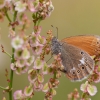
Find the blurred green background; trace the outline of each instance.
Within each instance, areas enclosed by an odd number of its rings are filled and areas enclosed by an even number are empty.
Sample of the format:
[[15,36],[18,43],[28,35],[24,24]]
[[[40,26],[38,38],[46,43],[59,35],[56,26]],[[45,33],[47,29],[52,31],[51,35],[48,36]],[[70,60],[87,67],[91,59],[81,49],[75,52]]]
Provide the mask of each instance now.
[[[50,17],[43,21],[42,22],[41,24],[42,28],[42,35],[46,35],[46,33],[49,29],[53,29],[51,27],[52,24],[54,27],[58,27],[59,31],[59,40],[69,36],[85,34],[94,34],[100,35],[100,0],[52,0],[54,7],[55,8]],[[57,89],[57,94],[58,95],[54,96],[53,100],[67,100],[67,94],[73,91],[75,89],[73,88],[78,88],[80,92],[80,84],[81,84],[85,81],[79,82],[69,82],[71,81],[67,79],[63,73],[62,76],[60,79],[60,83]],[[9,69],[10,61],[10,59],[4,53],[3,55],[0,49],[0,86],[7,86],[7,84],[5,76],[5,68]],[[0,29],[1,27],[0,33],[1,35],[0,44],[3,44],[5,48],[5,50],[11,53],[11,48],[10,41],[8,37],[8,27],[7,29],[8,21],[6,20],[2,23],[0,23]],[[27,74],[19,75],[14,74],[13,90],[22,89],[28,84]],[[43,100],[44,96],[45,95],[41,92],[38,93],[36,92],[33,99],[31,100]],[[99,100],[100,96],[99,94],[100,90],[100,83],[95,85],[98,87],[98,93],[91,99],[94,100]],[[1,100],[4,95],[0,88],[0,100]],[[29,34],[32,30],[32,27],[31,27],[28,32]],[[54,28],[53,31],[55,32]],[[7,95],[6,95],[7,97],[9,96]],[[9,73],[10,75],[10,72]]]

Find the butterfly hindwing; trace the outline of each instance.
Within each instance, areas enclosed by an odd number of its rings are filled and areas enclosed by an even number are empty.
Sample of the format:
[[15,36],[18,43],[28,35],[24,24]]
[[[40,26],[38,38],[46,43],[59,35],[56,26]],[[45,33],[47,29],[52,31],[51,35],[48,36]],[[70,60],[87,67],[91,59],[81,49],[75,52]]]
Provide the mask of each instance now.
[[93,60],[88,53],[87,53],[81,49],[74,46],[66,43],[62,43],[63,45],[62,44],[61,55],[62,63],[64,67],[64,71],[69,79],[73,81],[80,81],[87,77],[89,75],[90,75],[94,68],[94,62]]

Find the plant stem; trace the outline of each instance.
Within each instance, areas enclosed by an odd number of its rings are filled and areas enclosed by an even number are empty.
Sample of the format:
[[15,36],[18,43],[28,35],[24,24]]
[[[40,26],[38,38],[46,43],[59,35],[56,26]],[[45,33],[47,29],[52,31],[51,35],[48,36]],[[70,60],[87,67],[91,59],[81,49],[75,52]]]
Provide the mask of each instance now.
[[5,51],[3,52],[6,54],[11,58],[12,56],[10,54]]
[[[11,70],[10,76],[10,80],[9,89],[11,89],[11,91],[9,91],[9,100],[12,100],[12,91],[13,79],[13,70]],[[13,47],[12,50],[12,56],[11,63],[14,63],[15,62],[14,55],[14,51],[15,51]],[[14,12],[13,22],[15,22],[17,15],[17,11]],[[12,29],[15,30],[15,28]]]
[[7,89],[1,86],[0,87],[1,89],[5,90]]
[[[17,11],[15,11],[13,19],[13,22],[15,22],[17,15]],[[15,28],[12,29],[15,30]]]
[[28,98],[28,100],[31,100],[31,98]]
[[17,15],[17,11],[15,11],[13,19],[13,23],[16,19]]
[[56,79],[56,72],[54,72],[54,79]]
[[88,95],[86,93],[82,93],[81,99],[83,99]]
[[41,20],[40,18],[37,22],[37,26],[39,26],[39,25],[41,21]]
[[5,14],[9,22],[12,22],[6,10],[5,13]]
[[74,96],[72,96],[72,100],[74,100]]
[[[13,79],[13,70],[11,70],[10,76],[10,80],[9,89],[12,89]],[[12,48],[12,52],[13,52],[12,56],[11,63],[14,63],[15,59],[14,61],[14,48]],[[13,90],[9,91],[9,100],[12,100],[12,91]]]

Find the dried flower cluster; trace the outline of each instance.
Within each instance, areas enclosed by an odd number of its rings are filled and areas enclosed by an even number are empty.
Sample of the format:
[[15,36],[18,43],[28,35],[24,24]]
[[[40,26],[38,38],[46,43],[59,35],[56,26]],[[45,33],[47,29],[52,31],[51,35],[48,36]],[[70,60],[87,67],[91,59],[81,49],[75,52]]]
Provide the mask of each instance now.
[[[51,31],[48,32],[48,36],[46,40],[44,37],[42,39],[39,33],[40,33],[39,29],[40,30],[38,26],[38,29],[36,33],[32,33],[30,39],[29,37],[29,42],[31,50],[32,50],[34,55],[36,55],[35,61],[34,59],[31,59],[31,63],[33,63],[33,65],[32,69],[28,70],[28,78],[30,85],[26,87],[25,88],[23,92],[21,91],[23,90],[17,90],[14,94],[14,98],[17,99],[21,99],[30,98],[34,95],[34,91],[43,91],[45,94],[45,99],[47,100],[51,100],[52,98],[56,93],[55,87],[56,88],[58,86],[59,82],[58,78],[61,76],[61,72],[57,69],[61,67],[62,68],[60,56],[60,54],[56,56],[55,55],[54,61],[53,63],[49,65],[45,62],[44,57],[47,53],[48,55],[48,50],[50,50],[49,45],[51,44],[48,44],[49,42],[52,38],[52,36]],[[46,75],[49,74],[54,75],[53,78],[49,79],[47,83],[44,83],[44,75]],[[16,67],[18,66],[14,67],[15,71],[17,70]],[[23,73],[24,70],[19,70]],[[20,67],[24,69],[26,68]],[[25,50],[24,48],[23,52]],[[17,53],[20,54],[22,53]],[[19,57],[21,57],[20,55]],[[33,62],[34,60],[34,64]],[[27,71],[26,69],[25,71]]]
[[[34,95],[34,91],[42,91],[46,93],[46,96],[47,94],[47,92],[51,91],[50,94],[52,91],[52,95],[54,95],[54,86],[55,88],[57,84],[58,86],[59,81],[56,79],[60,77],[60,76],[57,69],[59,68],[56,68],[54,72],[53,67],[56,66],[55,64],[49,65],[48,65],[45,60],[45,55],[48,55],[50,52],[50,42],[52,38],[52,32],[50,31],[48,32],[48,36],[47,38],[43,36],[40,35],[42,27],[39,26],[39,23],[46,18],[50,16],[54,8],[52,4],[51,0],[1,0],[0,3],[0,22],[3,22],[5,17],[8,19],[9,23],[9,30],[8,35],[11,40],[12,51],[12,55],[5,51],[3,46],[1,46],[2,52],[8,55],[11,59],[11,64],[10,66],[11,70],[11,74],[15,72],[16,74],[20,75],[24,73],[28,72],[28,74],[29,86],[26,86],[24,90],[18,90],[13,93],[14,100],[30,99]],[[2,89],[6,92],[9,92],[9,98],[12,100],[12,92],[11,94],[12,88],[12,82],[13,76],[9,76],[11,77],[9,80],[9,85],[7,89],[5,88]],[[51,75],[54,74],[58,76],[55,79],[51,78],[55,81],[52,82],[50,78],[47,83],[44,83],[44,75],[48,74],[50,73]],[[29,35],[26,34],[25,30],[29,27],[31,22],[33,22],[34,25],[33,30],[34,28],[33,32]],[[29,19],[27,14],[26,13],[26,12],[30,12],[32,16],[32,20]],[[10,18],[9,13],[12,15],[12,19]],[[15,28],[16,30],[19,25],[20,27],[16,32]],[[32,66],[32,69],[29,69],[30,66]],[[3,97],[3,100],[7,98]],[[8,77],[8,73],[6,76]],[[57,59],[59,58],[54,58]],[[45,97],[48,98],[47,96]],[[53,83],[53,87],[52,85]],[[54,85],[55,83],[55,87]]]
[[68,100],[78,100],[80,96],[79,97],[79,93],[77,89],[74,89],[74,91],[72,93],[68,94]]

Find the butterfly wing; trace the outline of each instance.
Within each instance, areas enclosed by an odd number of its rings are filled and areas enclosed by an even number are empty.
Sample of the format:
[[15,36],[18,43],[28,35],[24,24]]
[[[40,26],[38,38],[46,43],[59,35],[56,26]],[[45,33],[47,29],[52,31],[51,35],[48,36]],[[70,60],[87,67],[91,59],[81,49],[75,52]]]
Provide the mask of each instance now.
[[66,38],[61,41],[66,42],[67,42],[67,43],[75,46],[79,48],[80,48],[85,51],[92,56],[95,55],[96,55],[100,54],[100,36],[86,35],[82,35],[84,36],[75,36]]
[[94,68],[94,62],[93,60],[88,53],[87,53],[81,49],[69,44],[65,43],[63,43],[61,53],[62,65],[63,63],[64,68],[63,72],[65,72],[68,78],[73,81],[80,81],[86,78],[87,78],[87,76],[91,74]]

